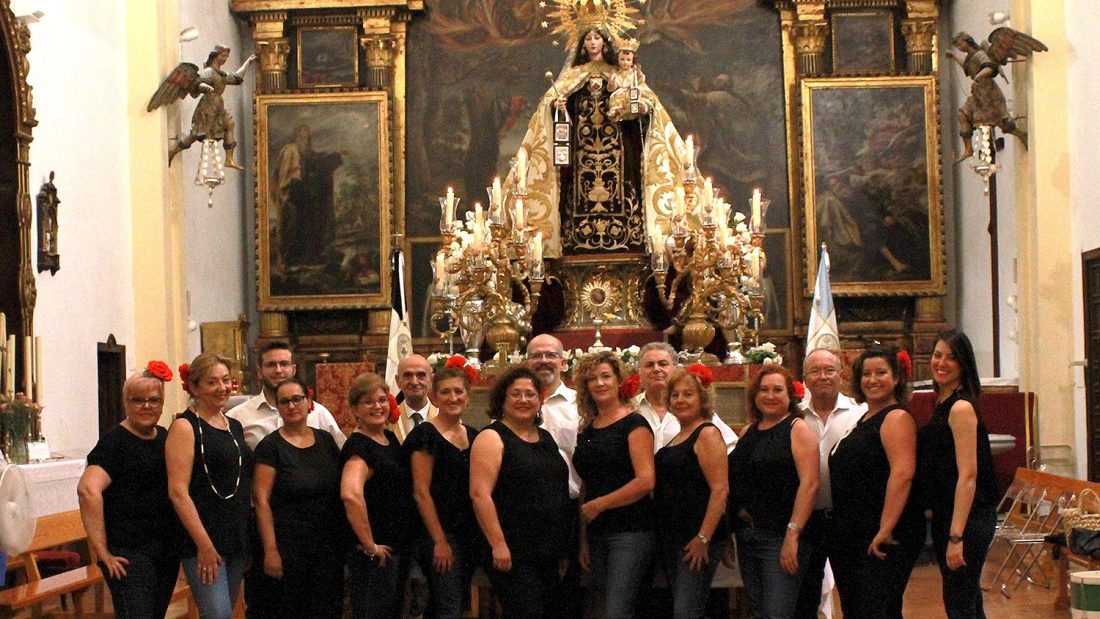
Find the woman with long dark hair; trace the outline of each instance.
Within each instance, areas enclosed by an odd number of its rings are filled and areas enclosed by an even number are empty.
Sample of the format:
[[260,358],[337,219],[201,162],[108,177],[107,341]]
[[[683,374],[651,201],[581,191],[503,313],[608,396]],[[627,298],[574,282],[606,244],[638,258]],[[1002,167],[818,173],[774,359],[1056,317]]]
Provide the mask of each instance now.
[[918,439],[920,467],[926,503],[932,514],[931,527],[933,545],[943,581],[943,597],[946,613],[950,619],[984,618],[982,591],[979,584],[984,561],[996,527],[998,494],[988,432],[982,420],[978,403],[981,391],[973,349],[967,336],[960,331],[949,330],[940,334],[931,358],[932,378],[938,401],[931,421],[920,430]]

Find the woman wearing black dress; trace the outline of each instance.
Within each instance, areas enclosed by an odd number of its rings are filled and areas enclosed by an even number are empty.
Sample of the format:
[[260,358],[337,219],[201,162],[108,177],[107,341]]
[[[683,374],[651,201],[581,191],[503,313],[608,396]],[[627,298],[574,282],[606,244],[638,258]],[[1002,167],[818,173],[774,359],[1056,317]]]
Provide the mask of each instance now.
[[171,380],[171,370],[163,362],[153,361],[143,372],[126,379],[123,390],[126,419],[102,436],[87,458],[87,466],[77,487],[81,514],[91,549],[97,557],[112,597],[116,617],[142,619],[165,616],[179,572],[179,560],[171,542],[176,520],[167,493],[167,475],[164,452],[167,430],[157,425],[164,403],[164,383]]
[[308,426],[306,420],[313,403],[300,379],[292,377],[276,386],[276,405],[284,425],[263,439],[256,447],[253,492],[259,536],[263,545],[263,570],[265,577],[272,580],[263,589],[275,597],[267,607],[271,609],[269,616],[290,619],[304,617],[339,618],[343,609],[343,564],[339,536],[342,513],[339,497],[340,473],[340,450],[331,434]]
[[478,524],[491,551],[491,560],[485,568],[506,618],[540,618],[548,616],[551,593],[556,581],[567,535],[560,525],[566,521],[564,512],[568,499],[568,467],[551,435],[539,427],[541,402],[537,376],[525,367],[511,369],[500,377],[490,392],[490,417],[496,420],[477,435],[471,453],[470,494]]
[[912,487],[916,463],[916,423],[904,406],[908,398],[908,370],[904,370],[898,354],[890,350],[868,349],[861,354],[853,365],[852,389],[858,402],[866,402],[869,410],[833,449],[829,462],[836,525],[834,551],[830,558],[846,619],[900,618],[904,592],[925,535],[923,515]]
[[794,396],[794,380],[789,371],[778,365],[767,365],[750,383],[746,391],[746,412],[749,423],[729,458],[729,482],[730,488],[729,515],[736,534],[738,560],[753,616],[770,619],[792,617],[795,612],[801,584],[808,560],[808,546],[800,544],[799,535],[809,519],[820,482],[818,442],[809,426],[803,421]]
[[931,358],[932,377],[938,400],[932,420],[920,430],[918,437],[920,470],[927,504],[932,513],[931,527],[933,544],[943,580],[943,596],[946,612],[950,619],[984,618],[982,592],[979,585],[982,567],[996,527],[998,495],[988,434],[977,405],[981,389],[972,346],[967,336],[960,331],[950,330],[940,334]]
[[431,400],[438,409],[438,414],[415,427],[405,439],[404,448],[410,453],[414,499],[428,538],[423,540],[420,564],[427,568],[430,591],[429,608],[432,616],[442,619],[461,617],[474,565],[472,539],[475,525],[469,494],[469,450],[478,431],[460,422],[468,406],[470,378],[463,368],[445,367],[435,373],[431,385]]
[[572,460],[582,481],[582,513],[580,562],[582,569],[591,571],[590,589],[594,603],[605,609],[603,615],[609,619],[636,616],[638,595],[652,578],[651,569],[656,550],[655,524],[650,495],[655,483],[652,429],[644,418],[632,410],[628,398],[618,389],[625,378],[622,364],[612,352],[600,352],[583,357],[577,367],[577,399],[582,426]]
[[248,558],[249,521],[251,504],[252,453],[245,441],[241,424],[225,416],[224,410],[231,388],[229,361],[212,353],[201,353],[187,366],[181,367],[181,379],[192,398],[190,407],[177,417],[169,429],[165,449],[168,477],[168,493],[183,529],[178,540],[178,548],[186,575],[201,618],[229,619]]
[[352,614],[355,619],[401,617],[415,514],[408,460],[393,432],[385,428],[394,408],[386,381],[376,374],[368,373],[358,377],[350,390],[348,398],[358,425],[342,449],[343,468],[340,494],[356,543],[348,558]]
[[713,414],[710,386],[713,376],[704,366],[697,364],[687,369],[676,369],[669,378],[665,393],[665,406],[680,424],[680,432],[655,455],[655,476],[654,504],[656,509],[661,560],[673,599],[673,614],[676,619],[703,618],[712,579],[727,546],[728,530],[723,516],[729,493],[725,443],[719,430],[709,420]]

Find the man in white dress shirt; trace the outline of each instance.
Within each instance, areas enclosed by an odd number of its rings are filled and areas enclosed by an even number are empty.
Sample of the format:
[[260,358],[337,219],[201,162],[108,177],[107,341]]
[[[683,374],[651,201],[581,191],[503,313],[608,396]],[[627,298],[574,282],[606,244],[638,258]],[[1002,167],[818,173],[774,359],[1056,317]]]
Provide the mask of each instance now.
[[[662,342],[651,342],[643,346],[639,352],[638,370],[640,382],[640,391],[632,401],[637,411],[646,419],[654,433],[654,446],[655,452],[669,443],[680,432],[680,425],[675,416],[668,412],[664,402],[668,378],[676,368],[676,352],[669,344]],[[710,420],[720,431],[729,453],[736,446],[737,434],[716,413]]]
[[[278,384],[296,375],[296,367],[289,345],[282,341],[273,341],[266,344],[260,350],[258,376],[261,383],[261,393],[238,405],[226,413],[228,417],[236,419],[242,424],[246,442],[253,451],[262,439],[283,425],[282,419],[276,407],[276,391]],[[342,447],[346,438],[329,410],[319,403],[315,401],[314,408],[307,416],[307,426],[326,431],[332,434],[338,446]]]
[[435,416],[439,411],[429,400],[428,395],[431,388],[432,373],[431,366],[423,356],[416,354],[411,354],[399,363],[396,376],[396,381],[403,398],[399,406],[400,415],[398,421],[392,424],[387,424],[387,428],[394,432],[401,444],[415,426]]
[[820,485],[814,504],[814,510],[800,537],[801,542],[810,545],[810,555],[795,614],[796,618],[817,619],[822,595],[822,584],[834,522],[832,515],[832,501],[828,461],[833,448],[850,430],[866,411],[866,405],[857,403],[840,391],[842,384],[842,364],[837,354],[827,349],[814,349],[806,358],[803,365],[803,378],[809,393],[800,406],[804,413],[804,420],[819,440],[820,464]]

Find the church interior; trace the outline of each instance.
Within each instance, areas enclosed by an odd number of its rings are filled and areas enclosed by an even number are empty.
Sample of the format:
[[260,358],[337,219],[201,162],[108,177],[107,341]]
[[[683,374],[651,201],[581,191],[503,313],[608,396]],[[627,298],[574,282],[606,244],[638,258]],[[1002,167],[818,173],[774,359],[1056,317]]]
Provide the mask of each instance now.
[[[535,0],[200,0],[0,1],[0,308],[4,318],[4,397],[25,391],[41,409],[34,433],[60,461],[82,461],[105,430],[122,420],[122,383],[154,358],[176,367],[209,350],[227,357],[238,394],[257,394],[257,352],[276,339],[292,344],[299,370],[340,422],[348,387],[362,371],[385,372],[395,306],[406,314],[410,350],[424,356],[471,353],[492,375],[539,333],[554,333],[570,351],[601,343],[622,350],[660,340],[715,368],[720,416],[735,428],[744,423],[743,394],[754,367],[742,354],[769,342],[797,377],[805,354],[823,243],[826,247],[839,347],[853,358],[874,341],[910,351],[916,380],[926,380],[938,332],[956,327],[971,338],[984,388],[1001,401],[1012,461],[997,462],[1006,486],[1017,466],[1100,483],[1100,220],[1089,196],[1100,196],[1100,151],[1091,146],[1100,86],[1087,71],[1100,46],[1092,30],[1100,10],[1091,0],[649,0],[637,5],[632,58],[641,69],[623,78],[626,112],[641,134],[620,133],[622,160],[592,164],[618,168],[559,181],[558,168],[584,165],[577,141],[602,139],[567,133],[592,115],[587,94],[556,109],[553,92],[572,76],[553,14]],[[973,81],[948,53],[958,31],[982,41],[998,27],[1027,34],[1045,49],[1012,56],[998,67],[1009,122],[963,119]],[[219,140],[195,138],[200,97],[187,89],[207,58],[244,77],[221,86]],[[703,241],[683,243],[676,226],[701,230],[716,213],[738,272],[706,267]],[[187,405],[187,394],[174,382],[165,390],[163,426]],[[471,410],[486,406],[488,383],[474,387]],[[492,256],[488,276],[477,274],[477,248]],[[678,216],[686,201],[700,216]]]

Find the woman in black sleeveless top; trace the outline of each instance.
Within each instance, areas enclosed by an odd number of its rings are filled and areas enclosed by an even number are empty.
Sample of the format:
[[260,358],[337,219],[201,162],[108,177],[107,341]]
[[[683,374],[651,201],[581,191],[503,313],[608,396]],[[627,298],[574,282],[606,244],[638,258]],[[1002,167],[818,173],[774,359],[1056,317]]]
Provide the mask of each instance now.
[[248,556],[249,522],[251,502],[252,453],[245,441],[241,424],[237,420],[227,418],[223,411],[231,389],[229,361],[212,353],[202,353],[193,360],[186,371],[181,367],[181,376],[192,398],[191,408],[179,415],[170,428],[165,447],[169,496],[183,529],[178,536],[179,555],[201,617],[230,618]]
[[752,614],[765,618],[785,618],[793,616],[809,555],[809,547],[799,543],[799,536],[810,517],[820,481],[819,474],[820,462],[817,439],[801,417],[794,391],[794,377],[781,365],[768,365],[752,381],[746,391],[746,412],[750,422],[729,458],[730,499],[727,511],[736,534],[738,559]]
[[943,598],[948,617],[961,619],[984,618],[982,592],[979,585],[982,567],[996,527],[996,507],[999,500],[988,433],[981,419],[977,404],[981,389],[971,343],[965,334],[951,329],[941,334],[931,357],[932,377],[938,400],[932,420],[920,430],[918,443],[925,502],[932,513],[932,538],[943,581]]
[[484,566],[506,617],[546,618],[567,535],[561,526],[566,520],[564,512],[568,499],[568,467],[550,433],[539,428],[541,403],[537,376],[528,368],[516,367],[502,375],[491,390],[489,416],[496,420],[476,436],[471,453],[470,494],[478,524],[491,551],[491,560]]
[[835,554],[830,557],[845,617],[855,619],[900,618],[904,592],[925,535],[923,514],[912,486],[916,465],[916,423],[903,404],[908,398],[907,373],[895,352],[879,349],[868,349],[861,354],[853,365],[852,389],[858,402],[867,402],[868,411],[845,437],[833,449],[829,462],[836,526]]
[[727,546],[728,532],[724,518],[724,509],[729,494],[725,445],[720,432],[709,420],[713,414],[710,386],[713,376],[705,366],[697,364],[687,369],[676,369],[669,378],[665,392],[665,406],[680,424],[680,432],[655,455],[656,486],[654,492],[654,503],[657,513],[661,563],[664,567],[672,597],[674,618],[703,618],[712,579]]
[[604,351],[585,356],[575,370],[578,405],[582,429],[578,436],[573,462],[582,481],[581,567],[591,573],[589,590],[593,602],[603,608],[606,619],[637,616],[638,594],[651,583],[653,558],[656,552],[655,524],[650,495],[654,487],[654,436],[648,422],[630,406],[628,397],[619,391],[626,374],[616,354]]
[[392,431],[386,429],[386,423],[395,412],[387,384],[378,374],[367,373],[358,377],[349,392],[348,400],[352,407],[358,424],[342,449],[343,466],[340,492],[347,518],[355,537],[348,561],[352,614],[355,619],[401,617],[416,513],[412,498],[412,488],[408,457]]

